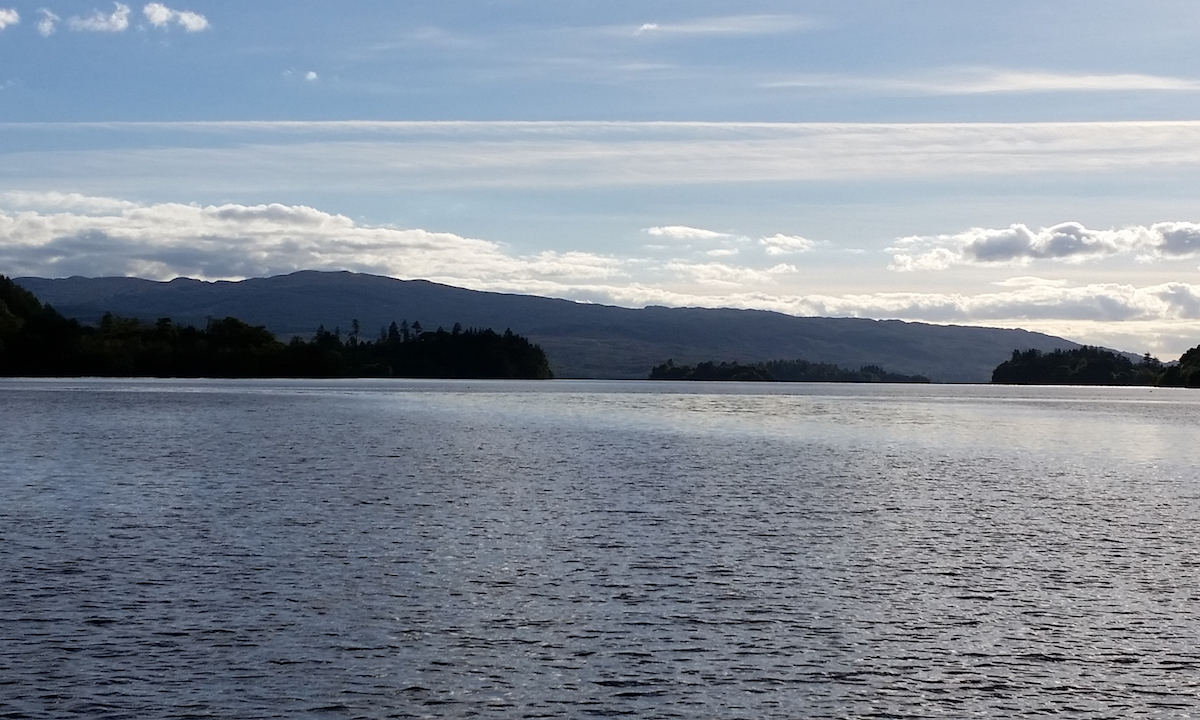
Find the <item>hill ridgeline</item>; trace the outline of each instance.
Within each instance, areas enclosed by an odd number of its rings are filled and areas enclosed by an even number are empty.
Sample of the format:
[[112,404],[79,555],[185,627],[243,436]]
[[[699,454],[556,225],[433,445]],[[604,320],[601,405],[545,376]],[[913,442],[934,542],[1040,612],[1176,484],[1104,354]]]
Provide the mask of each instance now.
[[152,322],[170,316],[176,324],[204,327],[210,318],[236,317],[252,326],[263,326],[284,340],[294,336],[311,337],[318,327],[346,329],[357,317],[366,336],[374,337],[394,320],[421,321],[426,328],[447,327],[508,328],[544,349],[555,377],[645,379],[648,370],[669,360],[692,365],[713,360],[757,364],[791,357],[853,369],[874,365],[902,375],[921,375],[935,382],[990,382],[992,371],[1016,349],[1049,351],[1081,347],[1070,340],[1027,331],[848,318],[797,317],[769,311],[725,309],[651,307],[634,309],[530,296],[468,290],[420,280],[407,281],[357,273],[303,271],[288,275],[233,282],[206,282],[181,278],[166,283],[133,278],[16,278],[17,282],[67,317],[96,325],[105,313]]

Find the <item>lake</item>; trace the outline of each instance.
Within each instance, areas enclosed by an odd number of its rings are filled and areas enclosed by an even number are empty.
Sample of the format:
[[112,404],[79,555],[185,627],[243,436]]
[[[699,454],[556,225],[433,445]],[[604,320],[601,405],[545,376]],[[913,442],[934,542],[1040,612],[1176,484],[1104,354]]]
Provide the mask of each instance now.
[[0,380],[0,718],[386,718],[395,717],[884,718],[1056,716],[1185,718],[1200,714],[1200,483],[1197,470],[1200,392],[1164,389],[543,381],[198,381]]

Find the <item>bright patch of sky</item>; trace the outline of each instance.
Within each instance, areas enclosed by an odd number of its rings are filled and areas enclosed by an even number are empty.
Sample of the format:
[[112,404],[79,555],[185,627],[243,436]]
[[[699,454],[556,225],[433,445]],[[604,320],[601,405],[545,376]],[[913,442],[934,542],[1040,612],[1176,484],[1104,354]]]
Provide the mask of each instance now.
[[124,275],[234,279],[306,269],[345,269],[607,303],[759,307],[786,312],[1022,327],[1170,358],[1200,340],[1200,54],[1200,4],[1149,2],[782,1],[403,3],[381,0],[336,4],[283,0],[134,3],[0,0],[0,272],[11,276]]

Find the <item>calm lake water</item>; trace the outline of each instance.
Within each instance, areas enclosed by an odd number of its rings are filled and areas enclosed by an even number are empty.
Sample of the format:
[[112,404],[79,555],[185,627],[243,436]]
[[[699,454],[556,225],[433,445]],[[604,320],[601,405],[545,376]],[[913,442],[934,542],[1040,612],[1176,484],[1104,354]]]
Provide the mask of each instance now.
[[548,717],[731,718],[1200,717],[1200,392],[1165,389],[1083,389],[968,386],[714,385],[602,382],[0,381],[0,718]]

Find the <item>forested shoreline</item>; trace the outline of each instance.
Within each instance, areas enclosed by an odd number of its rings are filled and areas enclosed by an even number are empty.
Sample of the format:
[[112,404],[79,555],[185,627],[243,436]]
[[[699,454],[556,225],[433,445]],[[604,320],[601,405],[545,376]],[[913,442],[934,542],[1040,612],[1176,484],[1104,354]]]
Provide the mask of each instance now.
[[1011,358],[998,366],[993,373],[992,382],[998,384],[1057,385],[1165,386],[1186,387],[1200,387],[1200,347],[1189,350],[1175,364],[1167,365],[1146,354],[1137,364],[1126,356],[1098,347],[1085,346],[1079,348],[1046,352],[1035,350],[1014,350]]
[[742,381],[763,382],[777,382],[930,383],[930,379],[919,375],[906,375],[889,372],[875,365],[864,366],[856,371],[845,369],[831,363],[816,363],[798,359],[794,360],[777,360],[752,364],[703,362],[696,365],[677,365],[671,360],[652,369],[648,378],[652,380]]
[[285,344],[262,326],[252,326],[236,318],[210,319],[205,328],[177,325],[167,317],[152,323],[107,314],[95,328],[65,317],[0,274],[0,376],[52,377],[56,376],[273,378],[277,377],[544,378],[552,377],[546,355],[538,346],[508,330],[501,334],[489,329],[422,330],[419,322],[402,321],[380,329],[377,340],[364,339],[356,321],[347,335],[319,327],[311,339],[295,338]]
[[[996,367],[991,380],[993,384],[1056,385],[1200,387],[1200,347],[1187,351],[1177,363],[1165,364],[1146,354],[1138,363],[1124,355],[1098,347],[1085,346],[1074,349],[1045,352],[1034,349],[1013,351],[1012,357]],[[849,370],[830,363],[818,363],[801,360],[780,360],[756,363],[704,362],[693,365],[678,365],[670,360],[651,369],[650,380],[771,382],[928,383],[929,379],[919,375],[906,375],[889,372],[876,365],[863,366],[858,370]]]

